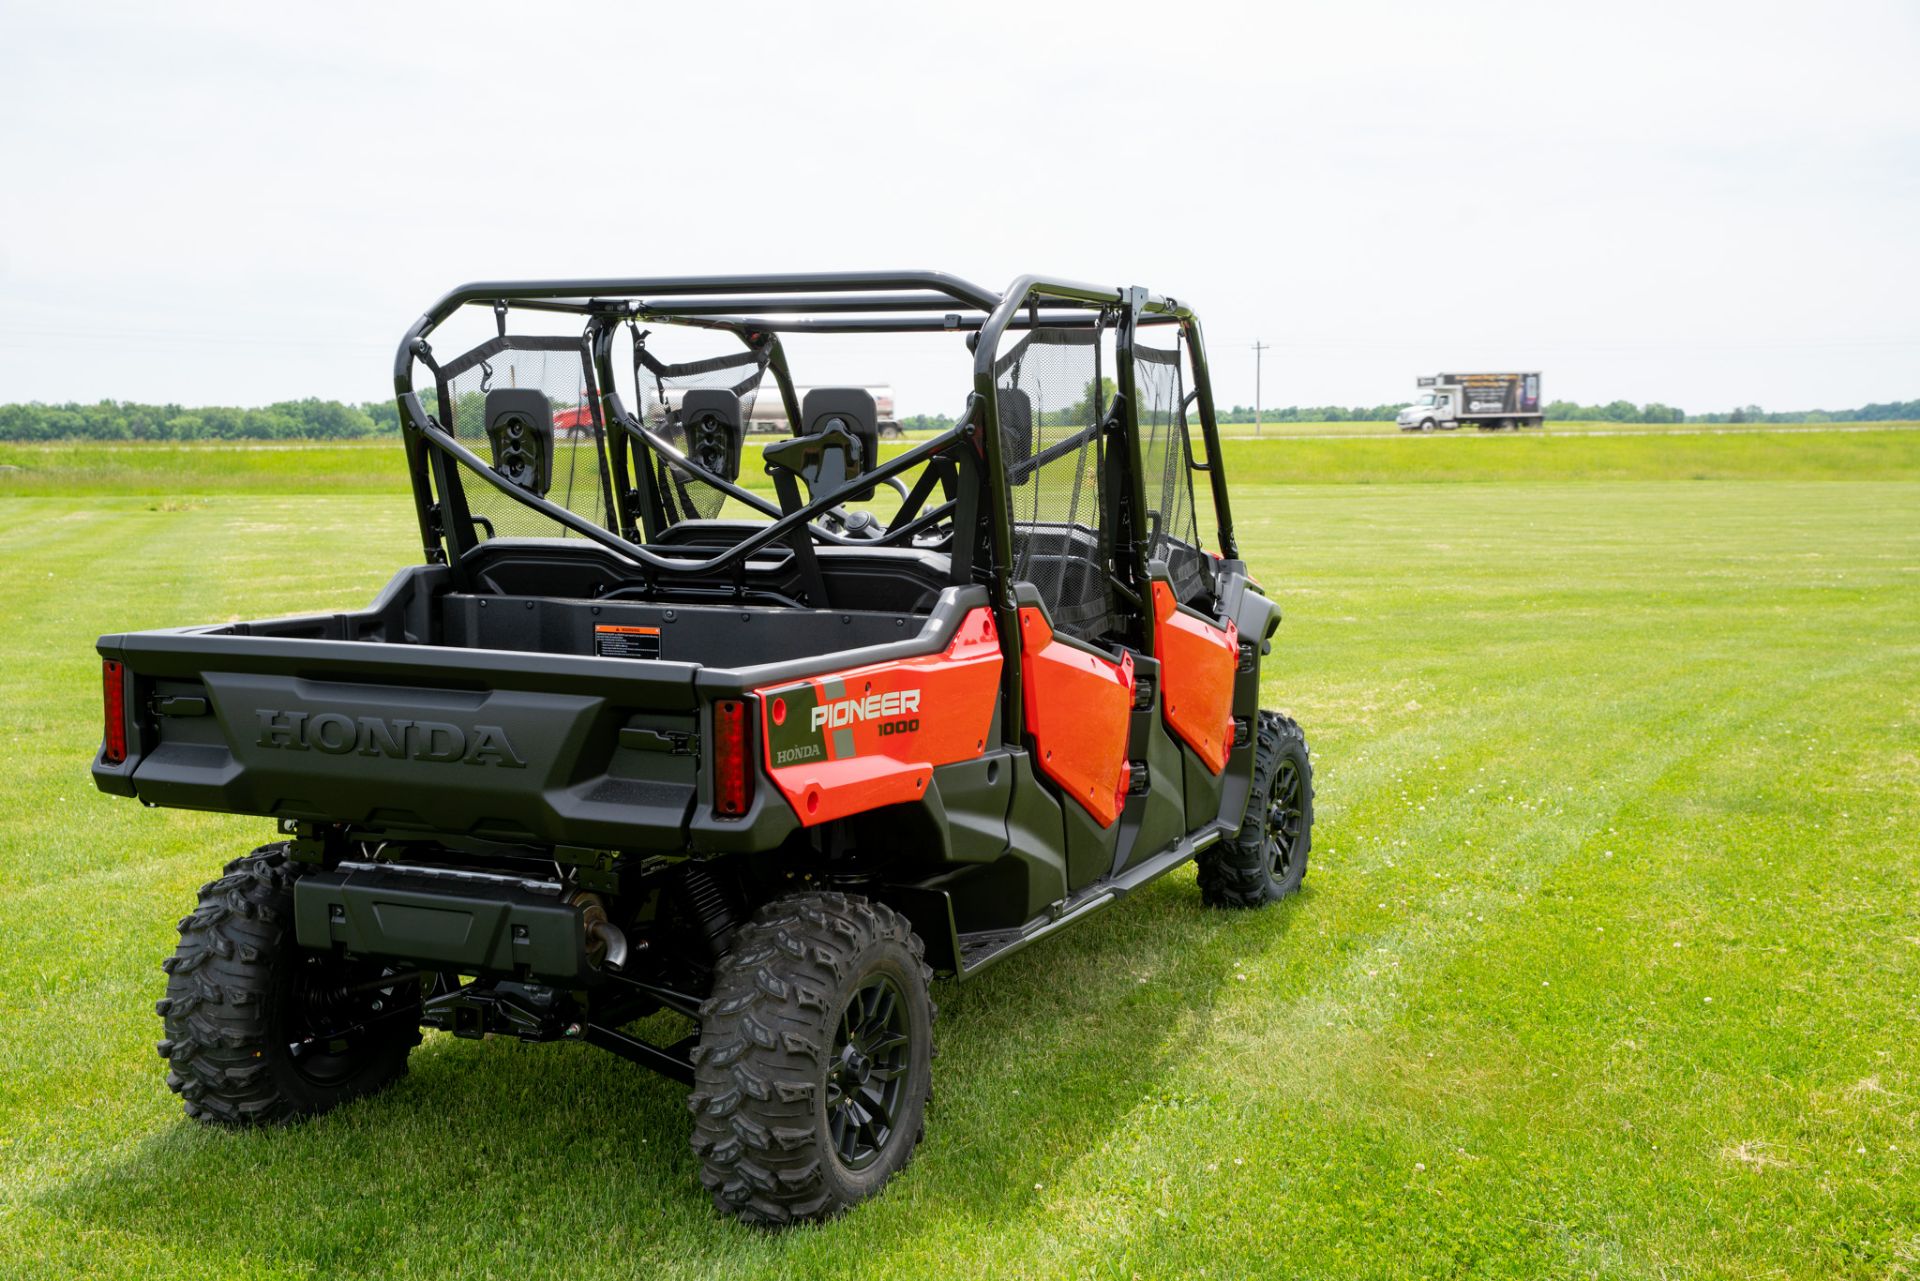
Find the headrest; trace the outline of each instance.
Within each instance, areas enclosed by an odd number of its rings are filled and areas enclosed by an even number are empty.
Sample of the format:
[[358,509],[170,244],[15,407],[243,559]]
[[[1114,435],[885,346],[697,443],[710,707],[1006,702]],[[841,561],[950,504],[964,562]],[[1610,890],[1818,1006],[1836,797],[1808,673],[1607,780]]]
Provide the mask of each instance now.
[[[808,390],[803,400],[801,418],[805,434],[816,435],[835,427],[847,432],[857,442],[858,456],[848,461],[848,479],[873,470],[878,465],[879,437],[877,406],[870,392],[860,387],[819,387]],[[873,491],[869,490],[851,496],[852,501],[864,501],[872,497]]]
[[731,391],[721,387],[686,390],[682,398],[679,413],[685,432],[685,451],[689,459],[708,471],[730,482],[737,480],[740,473],[744,428],[740,399]]
[[554,433],[553,415],[549,399],[541,390],[521,388],[496,388],[485,394],[484,413],[487,434],[492,450],[494,471],[523,490],[544,498],[550,488]]

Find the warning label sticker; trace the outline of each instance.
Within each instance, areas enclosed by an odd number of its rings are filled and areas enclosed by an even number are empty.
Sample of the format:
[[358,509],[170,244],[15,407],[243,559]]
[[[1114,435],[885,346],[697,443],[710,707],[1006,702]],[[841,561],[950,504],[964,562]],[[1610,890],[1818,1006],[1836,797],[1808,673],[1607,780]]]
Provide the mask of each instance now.
[[595,652],[597,656],[631,659],[658,659],[661,655],[661,635],[660,628],[645,626],[595,625]]

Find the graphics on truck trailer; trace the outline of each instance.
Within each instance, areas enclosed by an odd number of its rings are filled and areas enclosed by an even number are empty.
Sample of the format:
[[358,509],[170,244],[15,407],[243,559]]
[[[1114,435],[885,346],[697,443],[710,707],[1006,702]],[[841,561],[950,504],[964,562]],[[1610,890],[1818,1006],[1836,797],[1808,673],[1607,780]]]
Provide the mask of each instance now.
[[[99,789],[149,804],[262,816],[278,833],[205,886],[168,962],[160,1054],[190,1117],[235,1127],[289,1122],[383,1088],[402,1074],[422,1031],[591,1043],[686,1085],[700,1180],[720,1211],[763,1226],[826,1218],[876,1193],[909,1159],[928,1121],[937,975],[965,979],[1194,859],[1205,904],[1255,908],[1294,893],[1306,871],[1313,813],[1311,762],[1299,725],[1260,701],[1280,612],[1240,558],[1198,318],[1162,295],[1027,276],[996,292],[934,272],[470,284],[440,299],[402,339],[394,376],[422,555],[362,611],[101,636],[105,732],[92,772]],[[954,425],[881,460],[882,403],[870,387],[796,387],[780,340],[788,330],[855,337],[887,331],[949,335],[959,381]],[[478,313],[499,331],[465,354],[427,345],[446,320]],[[781,438],[743,451],[748,423],[775,407]],[[719,329],[739,344],[722,357],[675,354]],[[747,458],[769,475],[774,496],[739,483]],[[425,372],[436,390],[431,415],[414,379]]]
[[1405,431],[1451,430],[1464,424],[1484,429],[1519,428],[1541,425],[1540,374],[1534,373],[1472,373],[1423,376],[1418,379],[1419,397],[1398,415],[1397,425]]

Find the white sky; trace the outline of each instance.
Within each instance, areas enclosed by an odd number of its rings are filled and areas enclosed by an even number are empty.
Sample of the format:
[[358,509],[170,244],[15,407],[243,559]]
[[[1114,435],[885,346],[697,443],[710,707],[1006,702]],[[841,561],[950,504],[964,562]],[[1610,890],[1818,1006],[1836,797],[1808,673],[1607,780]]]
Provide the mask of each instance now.
[[[1326,4],[603,5],[42,5],[0,0],[0,401],[100,399],[252,404],[307,395],[369,400],[386,395],[394,342],[445,288],[475,278],[934,267],[997,289],[1025,270],[1150,287],[1194,303],[1206,322],[1220,401],[1252,403],[1255,337],[1267,340],[1264,403],[1374,403],[1411,397],[1416,374],[1457,368],[1542,368],[1549,398],[1660,400],[1698,412],[1754,401],[1770,408],[1840,407],[1920,395],[1920,6],[1896,3]],[[854,338],[837,360],[795,363],[800,381],[893,381],[904,413],[958,408],[966,364],[950,339],[932,356]]]

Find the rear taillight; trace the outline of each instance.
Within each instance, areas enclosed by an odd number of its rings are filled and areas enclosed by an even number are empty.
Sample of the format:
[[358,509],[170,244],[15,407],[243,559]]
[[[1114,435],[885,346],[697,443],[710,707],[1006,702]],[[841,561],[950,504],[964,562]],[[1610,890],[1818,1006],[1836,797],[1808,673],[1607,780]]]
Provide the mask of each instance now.
[[753,770],[750,749],[750,731],[746,703],[741,700],[721,700],[714,703],[713,807],[716,814],[725,817],[739,817],[746,813],[752,798]]
[[124,763],[127,755],[125,694],[125,675],[123,663],[113,660],[102,660],[104,729],[102,756],[104,763],[117,766]]

